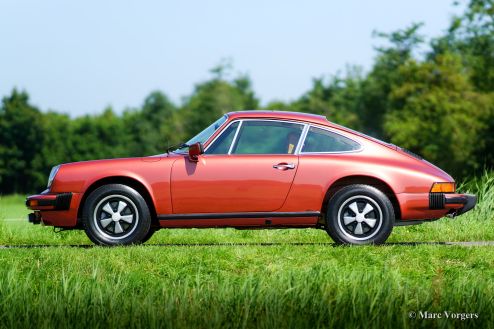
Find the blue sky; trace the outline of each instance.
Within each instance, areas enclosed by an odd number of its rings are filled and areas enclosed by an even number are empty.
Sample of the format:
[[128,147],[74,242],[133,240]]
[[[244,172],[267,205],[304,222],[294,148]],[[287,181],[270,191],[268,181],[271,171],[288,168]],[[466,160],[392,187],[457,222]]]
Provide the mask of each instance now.
[[373,30],[388,32],[403,28],[414,22],[425,22],[422,33],[429,38],[443,34],[453,15],[461,13],[463,7],[452,7],[452,0],[425,0],[403,1],[382,0],[312,1],[259,1],[218,1],[52,1],[3,0],[0,5],[0,96],[5,96],[15,87],[28,90],[32,103],[44,110],[51,109],[76,115],[101,112],[105,106],[112,106],[117,113],[128,107],[139,106],[151,91],[160,89],[177,103],[191,93],[195,84],[210,77],[209,70],[225,58],[233,59],[234,72],[248,73],[253,81],[255,91],[264,104],[271,100],[291,101],[310,89],[312,78],[343,72],[348,64],[359,65],[368,70],[376,54],[373,47],[382,41],[372,37]]

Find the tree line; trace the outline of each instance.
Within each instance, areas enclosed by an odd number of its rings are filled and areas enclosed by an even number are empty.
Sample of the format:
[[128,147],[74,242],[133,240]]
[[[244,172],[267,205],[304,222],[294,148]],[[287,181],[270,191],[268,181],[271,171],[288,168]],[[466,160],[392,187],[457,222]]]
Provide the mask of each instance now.
[[11,94],[4,97],[0,106],[0,194],[40,191],[46,183],[50,168],[58,163],[106,158],[162,154],[168,146],[187,140],[223,114],[230,111],[267,109],[306,112],[325,115],[330,120],[408,149],[420,155],[461,179],[494,165],[494,0],[471,0],[463,14],[454,18],[444,35],[426,42],[420,33],[421,23],[390,33],[376,33],[385,45],[376,48],[376,58],[370,71],[365,73],[358,67],[349,67],[345,73],[326,78],[315,78],[309,91],[292,102],[273,101],[262,107],[253,90],[250,78],[245,75],[226,78],[230,66],[222,64],[212,70],[212,78],[196,85],[193,92],[180,104],[175,104],[160,90],[148,94],[141,107],[126,109],[118,116],[112,108],[106,108],[102,113],[72,118],[66,114],[41,110],[31,104],[27,92],[14,89]]

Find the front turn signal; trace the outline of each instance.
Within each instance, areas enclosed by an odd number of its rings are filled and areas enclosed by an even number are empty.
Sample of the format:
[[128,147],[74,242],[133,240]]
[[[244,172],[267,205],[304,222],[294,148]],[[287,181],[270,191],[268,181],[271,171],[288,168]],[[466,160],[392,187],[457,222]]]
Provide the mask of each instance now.
[[454,182],[438,182],[433,184],[430,192],[437,193],[453,193],[456,191],[455,184]]

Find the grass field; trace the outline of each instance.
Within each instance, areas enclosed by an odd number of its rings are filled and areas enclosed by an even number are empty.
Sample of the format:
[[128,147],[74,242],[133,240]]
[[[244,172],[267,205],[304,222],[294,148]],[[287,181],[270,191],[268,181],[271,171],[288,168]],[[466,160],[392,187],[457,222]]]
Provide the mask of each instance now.
[[[447,241],[494,241],[494,176],[485,175],[482,180],[464,186],[462,190],[473,190],[480,194],[481,200],[476,210],[454,220],[446,219],[417,226],[395,228],[386,246],[335,247],[324,231],[310,229],[242,231],[222,229],[161,230],[144,246],[109,248],[93,247],[82,232],[74,231],[55,233],[48,227],[29,225],[25,219],[26,212],[21,195],[0,197],[0,245],[18,246],[0,249],[0,328],[159,328],[326,328],[365,328],[494,327],[494,246],[462,246],[440,244]],[[476,313],[478,318],[461,320],[461,314],[446,319],[444,313]],[[443,319],[421,319],[420,312],[441,312]],[[410,318],[410,312],[415,312],[417,318]]]

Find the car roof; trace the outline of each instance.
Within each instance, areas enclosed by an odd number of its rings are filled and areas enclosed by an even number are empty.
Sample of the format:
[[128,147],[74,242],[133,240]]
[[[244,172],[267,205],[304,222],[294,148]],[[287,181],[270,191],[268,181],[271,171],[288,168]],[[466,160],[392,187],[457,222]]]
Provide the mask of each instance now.
[[325,116],[307,113],[294,112],[286,111],[264,111],[253,110],[249,111],[245,111],[231,112],[226,114],[232,119],[249,118],[279,119],[301,121],[318,124],[324,125],[328,126],[330,123]]
[[240,111],[227,113],[228,117],[232,119],[254,118],[269,119],[275,119],[299,121],[309,123],[322,125],[328,127],[361,137],[386,146],[396,148],[393,144],[388,143],[362,133],[329,121],[325,116],[307,113],[284,111],[249,110],[251,111]]

